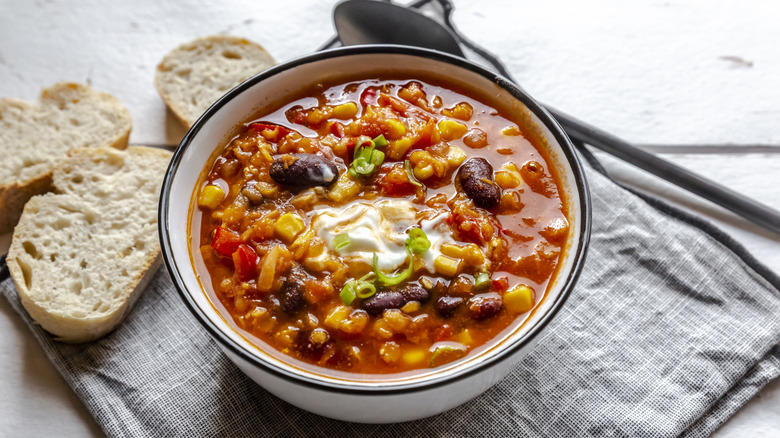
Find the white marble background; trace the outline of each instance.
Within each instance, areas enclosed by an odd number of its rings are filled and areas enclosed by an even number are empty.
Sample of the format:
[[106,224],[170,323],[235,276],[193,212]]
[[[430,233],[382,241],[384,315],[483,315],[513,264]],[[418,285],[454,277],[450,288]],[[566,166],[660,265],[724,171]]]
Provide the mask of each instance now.
[[[636,143],[650,145],[655,153],[780,209],[780,7],[777,2],[757,0],[622,0],[478,1],[455,0],[455,24],[475,42],[500,55],[523,87],[538,99]],[[265,46],[280,62],[311,52],[332,35],[331,10],[335,1],[220,1],[188,0],[165,2],[149,0],[128,1],[0,0],[0,96],[35,100],[41,88],[62,80],[88,82],[96,89],[114,94],[129,108],[135,122],[130,141],[135,144],[174,145],[185,131],[164,108],[152,85],[155,65],[168,50],[192,38],[220,32],[247,37]],[[102,436],[101,432],[4,300],[0,304],[0,436]],[[780,237],[760,230],[748,222],[606,156],[601,156],[615,177],[709,218],[736,238],[776,272],[780,272]],[[780,381],[773,382],[715,434],[719,437],[780,436]],[[0,253],[5,252],[10,238],[0,235]]]

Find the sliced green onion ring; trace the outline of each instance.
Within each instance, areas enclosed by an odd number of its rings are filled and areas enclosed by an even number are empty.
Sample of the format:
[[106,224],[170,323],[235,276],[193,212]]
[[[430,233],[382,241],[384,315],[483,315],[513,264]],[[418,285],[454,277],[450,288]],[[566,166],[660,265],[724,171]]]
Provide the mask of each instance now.
[[485,272],[480,272],[475,278],[475,285],[474,287],[479,290],[485,288],[491,284],[491,280],[489,274]]
[[354,177],[369,177],[378,171],[385,158],[385,154],[381,151],[375,149],[375,142],[366,136],[362,136],[357,139],[355,147],[353,160],[349,168],[350,175]]
[[424,231],[418,228],[413,228],[408,231],[409,237],[406,239],[405,244],[412,252],[419,254],[425,252],[432,246],[426,235]]
[[376,293],[376,288],[373,283],[366,281],[360,281],[355,288],[355,292],[358,298],[364,299],[368,298],[372,296]]
[[[468,347],[464,345],[456,343],[452,343],[455,345],[437,345],[431,356],[430,360],[429,367],[435,367],[452,361],[462,357],[466,354]],[[450,359],[443,363],[438,363],[440,359],[447,359],[447,355]]]
[[399,284],[408,278],[413,274],[413,256],[411,251],[407,245],[406,250],[409,260],[409,265],[406,270],[396,274],[388,275],[381,272],[378,267],[378,256],[375,252],[373,255],[373,271],[377,278],[377,281],[383,285],[388,286],[393,286]]
[[387,146],[388,143],[383,134],[380,134],[380,135],[373,139],[373,142],[376,147],[382,147]]
[[333,240],[333,246],[336,251],[343,249],[351,244],[351,240],[347,232],[336,236]]
[[357,296],[354,285],[354,279],[345,283],[339,295],[342,302],[346,305],[351,305]]
[[423,187],[419,180],[415,177],[411,169],[411,164],[409,160],[405,160],[404,164],[404,168],[406,172],[409,182],[415,186],[419,187]]

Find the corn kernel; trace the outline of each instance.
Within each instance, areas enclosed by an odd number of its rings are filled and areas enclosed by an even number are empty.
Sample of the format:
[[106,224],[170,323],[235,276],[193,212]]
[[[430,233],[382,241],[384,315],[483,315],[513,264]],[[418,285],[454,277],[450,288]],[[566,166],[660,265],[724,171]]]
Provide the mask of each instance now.
[[446,243],[441,245],[440,250],[443,254],[455,258],[461,258],[464,252],[464,248],[460,246]]
[[426,352],[425,350],[419,350],[414,350],[408,351],[402,355],[402,361],[408,365],[416,365],[421,363],[425,360]]
[[390,159],[394,160],[398,160],[402,158],[412,146],[412,140],[406,137],[402,137],[390,143],[389,147],[387,149],[386,154]]
[[349,119],[355,116],[357,112],[357,105],[353,102],[347,102],[333,107],[331,115],[335,118],[344,120]]
[[415,177],[420,180],[424,180],[429,178],[434,175],[435,170],[432,165],[425,165],[421,166],[415,166],[413,170]]
[[345,202],[349,200],[360,192],[362,188],[362,184],[352,179],[348,172],[344,172],[339,178],[333,188],[328,192],[328,198],[333,201],[340,202]]
[[341,324],[347,318],[351,312],[350,308],[346,306],[337,306],[331,311],[325,319],[324,322],[325,325],[331,328],[337,329]]
[[293,242],[300,232],[305,229],[305,225],[302,219],[297,215],[293,213],[286,213],[279,218],[275,225],[275,231],[285,242],[289,243]]
[[464,246],[460,246],[451,244],[442,244],[440,250],[445,255],[457,259],[463,259],[468,263],[474,266],[479,266],[483,264],[485,260],[482,250],[475,244],[469,244]]
[[297,335],[300,330],[296,327],[292,326],[287,326],[275,334],[274,337],[278,344],[285,347],[291,347],[293,344]]
[[506,292],[503,296],[503,302],[508,311],[512,313],[519,314],[530,311],[534,305],[534,291],[529,287],[525,285],[519,285],[514,288]]
[[512,189],[518,187],[522,181],[520,177],[512,172],[506,171],[498,171],[495,175],[495,181],[498,186],[504,190]]
[[379,319],[374,322],[373,327],[373,336],[382,339],[390,339],[394,335],[387,323],[384,319]]
[[446,276],[453,277],[457,275],[460,271],[463,263],[461,259],[457,259],[444,255],[440,255],[435,258],[434,263],[434,268],[436,272]]
[[464,329],[454,337],[455,341],[456,341],[465,345],[470,345],[473,341],[473,339],[468,329]]
[[198,199],[198,206],[206,208],[213,209],[217,208],[219,204],[223,201],[225,197],[225,193],[220,187],[213,185],[206,185],[201,191],[200,195]]
[[304,233],[300,234],[289,247],[289,248],[293,255],[296,260],[300,259],[305,254],[307,249],[309,249],[312,240],[314,236],[314,230],[309,230]]
[[447,163],[451,169],[459,166],[465,161],[466,157],[466,153],[460,148],[456,146],[451,146],[447,152]]
[[329,112],[327,107],[323,110],[318,108],[311,111],[307,116],[307,122],[312,125],[318,125],[324,121],[325,119],[329,117]]
[[278,196],[278,192],[279,190],[277,185],[272,183],[264,182],[258,182],[254,185],[262,195],[267,198],[274,199]]
[[408,314],[416,312],[420,309],[421,305],[418,301],[411,301],[406,303],[402,308],[401,306],[401,311]]
[[503,135],[510,136],[517,136],[521,135],[521,133],[517,126],[512,125],[512,126],[505,127],[501,132]]
[[455,118],[467,121],[473,116],[473,107],[466,102],[461,102],[456,105],[451,111],[451,116]]
[[389,309],[384,311],[383,315],[383,319],[387,322],[388,326],[396,333],[402,333],[408,328],[412,321],[412,318],[405,314],[399,309]]
[[384,125],[388,139],[399,139],[406,134],[406,128],[404,124],[400,120],[392,119],[388,119],[384,121]]
[[320,346],[326,343],[330,338],[329,333],[325,330],[321,328],[315,328],[311,333],[309,337],[309,341],[316,346]]
[[385,342],[380,348],[379,353],[382,360],[389,364],[394,364],[398,362],[401,356],[401,348],[397,343],[393,342]]
[[480,248],[475,244],[468,244],[465,249],[464,258],[466,262],[474,266],[480,266],[485,262],[485,258],[484,254]]
[[350,313],[347,318],[340,323],[339,328],[342,331],[349,334],[356,334],[362,332],[366,326],[369,318],[367,313],[363,310],[359,309]]
[[458,139],[464,136],[468,130],[466,125],[451,119],[443,119],[438,123],[437,127],[439,132],[441,136],[444,140],[453,140]]

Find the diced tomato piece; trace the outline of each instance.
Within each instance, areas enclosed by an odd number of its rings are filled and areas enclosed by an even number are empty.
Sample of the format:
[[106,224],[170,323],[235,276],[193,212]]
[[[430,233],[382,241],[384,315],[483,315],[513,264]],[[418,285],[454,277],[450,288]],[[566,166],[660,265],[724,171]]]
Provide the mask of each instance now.
[[396,112],[403,117],[414,117],[423,121],[429,120],[432,117],[423,110],[407,102],[389,95],[385,93],[381,93],[377,101],[378,104],[382,106],[389,106]]
[[215,251],[221,255],[229,257],[237,250],[241,242],[239,234],[222,226],[216,228],[211,244]]
[[297,106],[288,110],[285,114],[288,120],[292,123],[301,125],[305,125],[307,114],[306,110],[299,106]]
[[362,91],[359,101],[363,107],[367,107],[369,105],[377,103],[378,91],[375,87],[368,87]]
[[448,340],[452,337],[453,331],[452,327],[448,324],[442,324],[444,325],[434,328],[433,335],[435,342],[439,342]]
[[491,281],[493,290],[499,292],[504,292],[508,289],[509,285],[509,282],[507,277],[499,277],[501,278],[493,279]]
[[265,130],[276,131],[276,141],[277,141],[289,134],[290,130],[286,128],[279,125],[275,125],[262,123],[252,123],[247,127],[258,132],[262,132]]
[[476,218],[468,217],[462,214],[452,213],[446,220],[446,222],[458,231],[463,239],[479,244],[480,244],[487,240],[483,234],[483,230],[480,223]]
[[332,134],[338,138],[343,138],[344,134],[344,129],[342,124],[337,122],[331,122],[329,126],[329,129]]
[[345,164],[349,165],[352,161],[354,158],[354,152],[356,145],[357,141],[355,138],[351,138],[353,139],[350,139],[346,146],[347,146],[347,157],[346,162]]
[[415,186],[409,181],[408,177],[402,167],[395,167],[382,177],[379,181],[379,185],[387,196],[405,196],[415,192]]
[[259,261],[259,257],[253,248],[246,244],[241,243],[232,255],[235,271],[241,281],[246,281],[252,278],[256,275],[256,269]]
[[412,149],[423,149],[428,147],[434,144],[439,142],[439,137],[435,122],[433,119],[429,119],[425,126],[418,131],[420,135],[417,140],[412,146]]

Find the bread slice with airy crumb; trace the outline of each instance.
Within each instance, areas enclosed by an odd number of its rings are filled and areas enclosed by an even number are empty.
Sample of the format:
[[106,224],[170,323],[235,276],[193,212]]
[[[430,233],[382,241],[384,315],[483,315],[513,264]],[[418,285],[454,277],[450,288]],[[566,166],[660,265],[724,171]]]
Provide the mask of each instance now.
[[132,123],[128,110],[113,96],[95,91],[87,85],[61,82],[43,90],[39,102],[32,103],[10,98],[0,99],[0,181],[0,234],[11,231],[21,215],[24,205],[32,196],[50,191],[52,187],[52,170],[59,161],[66,157],[69,150],[87,147],[105,147],[126,148]]
[[36,196],[30,199],[14,232],[7,259],[7,263],[24,307],[32,318],[59,340],[69,342],[83,342],[97,339],[114,329],[124,318],[147,284],[161,262],[157,228],[157,210],[160,188],[171,154],[164,149],[132,146],[123,151],[111,148],[73,150],[54,171],[53,182],[57,192]]
[[155,85],[161,97],[174,114],[188,128],[221,96],[248,78],[276,64],[275,59],[261,46],[245,39],[233,36],[220,35],[203,37],[181,45],[167,54],[158,65],[155,77]]

